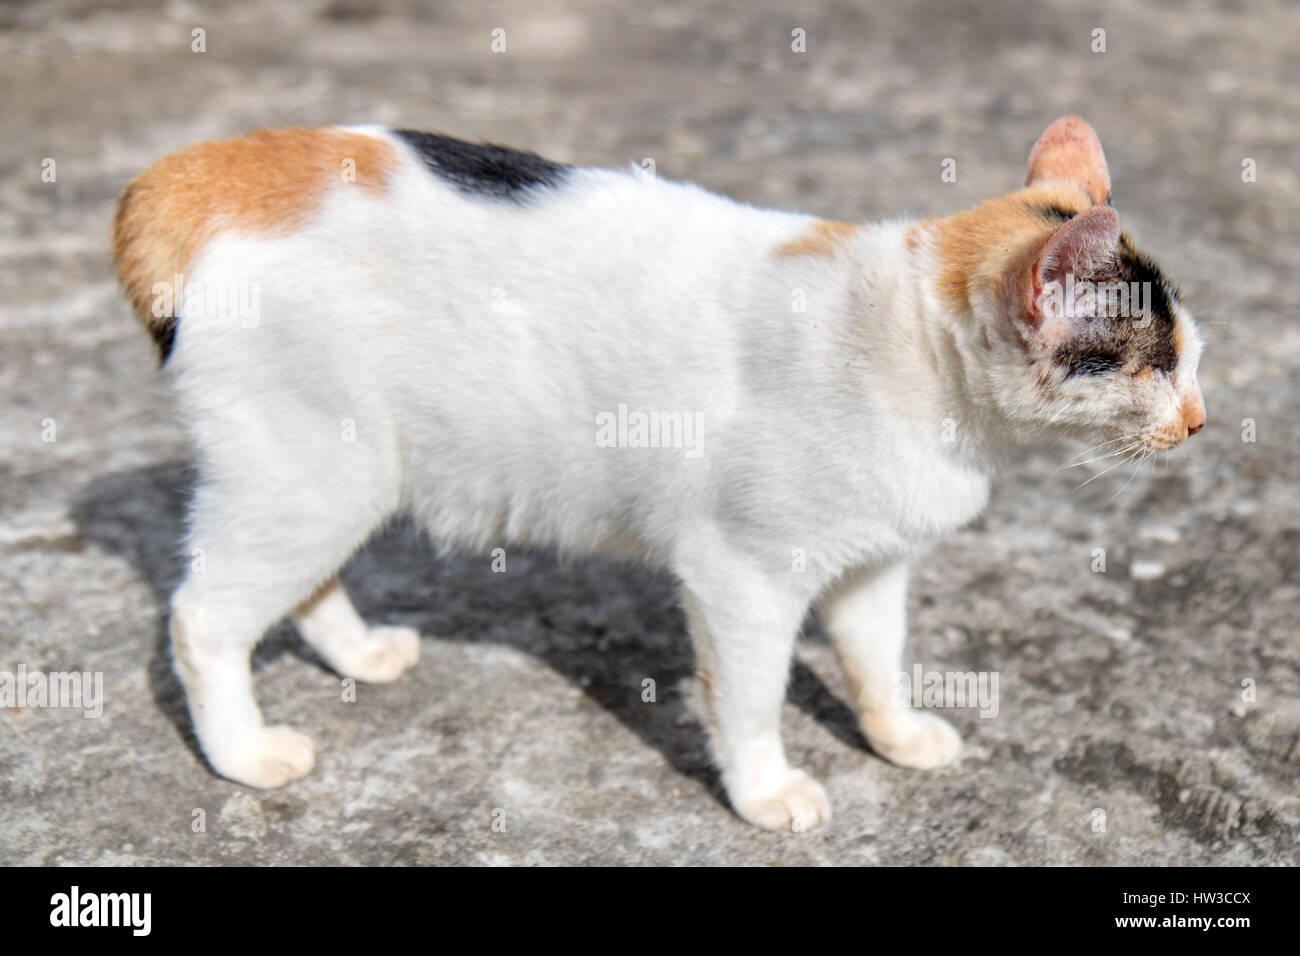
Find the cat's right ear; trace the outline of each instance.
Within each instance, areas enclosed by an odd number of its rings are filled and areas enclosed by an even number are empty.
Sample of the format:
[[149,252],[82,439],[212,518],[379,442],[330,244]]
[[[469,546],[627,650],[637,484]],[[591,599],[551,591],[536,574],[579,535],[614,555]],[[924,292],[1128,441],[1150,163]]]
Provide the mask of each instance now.
[[1104,204],[1109,202],[1111,186],[1107,165],[1100,141],[1091,126],[1079,116],[1066,116],[1053,122],[1035,144],[1029,156],[1026,186],[1052,181],[1062,181],[1074,184],[1088,194],[1094,204]]
[[1023,272],[1017,289],[1019,318],[1029,336],[1045,346],[1057,346],[1077,334],[1079,324],[1092,316],[1072,313],[1071,284],[1109,270],[1117,252],[1121,235],[1118,215],[1110,205],[1097,205],[1079,214],[1064,224],[1043,243],[1032,256],[1028,269]]

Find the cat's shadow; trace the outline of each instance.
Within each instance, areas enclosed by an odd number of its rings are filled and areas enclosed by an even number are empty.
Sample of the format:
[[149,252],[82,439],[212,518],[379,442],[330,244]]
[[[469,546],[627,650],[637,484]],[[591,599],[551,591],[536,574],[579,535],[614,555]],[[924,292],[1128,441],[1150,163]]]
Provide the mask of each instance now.
[[[426,639],[501,643],[539,658],[663,755],[678,772],[706,787],[722,804],[727,802],[701,726],[683,694],[683,683],[694,675],[694,658],[672,578],[640,566],[595,559],[565,563],[548,554],[507,551],[505,572],[494,571],[492,554],[440,556],[411,523],[398,523],[378,533],[342,572],[342,580],[355,605],[369,622],[416,626]],[[183,576],[189,557],[182,553],[184,516],[195,478],[188,462],[176,461],[102,476],[80,490],[70,505],[80,536],[110,553],[124,556],[153,590],[160,610],[148,671],[152,698],[200,760],[181,686],[172,672],[165,616],[168,599]],[[866,749],[852,710],[832,694],[816,673],[796,660],[788,698],[848,746]],[[325,667],[286,622],[272,628],[253,656],[255,670],[286,652]],[[811,617],[806,638],[823,641],[825,637]],[[646,678],[654,680],[654,705],[648,704]]]

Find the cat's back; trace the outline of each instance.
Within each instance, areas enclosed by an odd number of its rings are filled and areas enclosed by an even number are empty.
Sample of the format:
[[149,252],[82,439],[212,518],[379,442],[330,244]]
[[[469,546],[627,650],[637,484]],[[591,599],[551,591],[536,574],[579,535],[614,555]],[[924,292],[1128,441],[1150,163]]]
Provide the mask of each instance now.
[[442,135],[370,126],[267,130],[189,147],[157,161],[125,189],[115,220],[114,251],[119,276],[137,313],[167,358],[176,338],[196,335],[181,325],[185,312],[205,303],[197,294],[204,285],[237,304],[256,299],[269,320],[282,321],[275,312],[320,311],[319,303],[343,303],[340,314],[358,315],[376,307],[446,317],[502,314],[530,294],[542,305],[564,310],[600,309],[616,324],[622,302],[630,313],[653,297],[671,315],[670,291],[685,277],[725,273],[727,257],[738,258],[789,231],[797,217],[757,210],[687,184],[665,181],[635,167],[619,170],[565,165],[521,150],[461,141]]

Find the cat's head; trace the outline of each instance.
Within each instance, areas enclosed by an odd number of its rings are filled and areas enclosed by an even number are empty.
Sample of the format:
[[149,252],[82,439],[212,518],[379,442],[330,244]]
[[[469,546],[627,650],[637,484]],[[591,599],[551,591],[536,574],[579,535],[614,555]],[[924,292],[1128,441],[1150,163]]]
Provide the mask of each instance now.
[[939,289],[951,308],[975,321],[970,331],[980,365],[977,400],[994,405],[1019,439],[1062,434],[1094,441],[1111,441],[1131,454],[1169,449],[1204,427],[1205,410],[1196,375],[1202,342],[1175,286],[1120,228],[1119,217],[1109,203],[1110,179],[1102,148],[1091,126],[1075,116],[1053,122],[1031,150],[1025,188],[940,222],[938,250],[942,261]]

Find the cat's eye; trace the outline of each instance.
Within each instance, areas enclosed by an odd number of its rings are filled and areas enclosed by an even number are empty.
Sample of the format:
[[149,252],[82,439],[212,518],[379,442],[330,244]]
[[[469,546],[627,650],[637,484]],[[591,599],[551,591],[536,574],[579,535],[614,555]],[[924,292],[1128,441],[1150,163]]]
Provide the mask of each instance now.
[[1075,371],[1079,374],[1102,374],[1120,368],[1123,363],[1119,356],[1109,353],[1098,352],[1082,356],[1075,365]]

